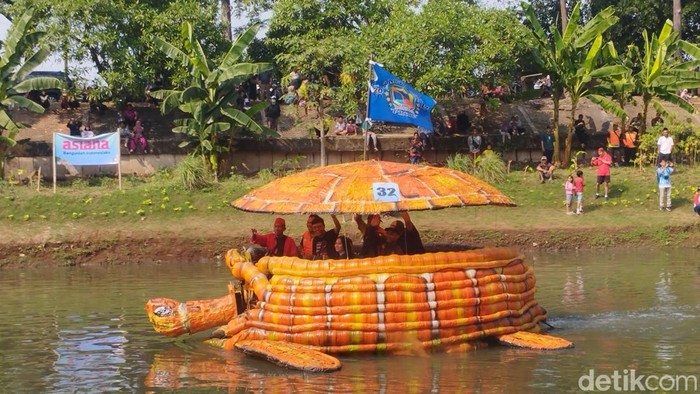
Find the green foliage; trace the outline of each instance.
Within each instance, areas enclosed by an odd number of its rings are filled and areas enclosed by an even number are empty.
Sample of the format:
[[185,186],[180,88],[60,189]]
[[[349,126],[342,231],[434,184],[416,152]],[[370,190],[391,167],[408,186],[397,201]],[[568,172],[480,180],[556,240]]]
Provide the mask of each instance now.
[[211,172],[206,164],[198,157],[188,155],[185,159],[178,164],[173,173],[173,177],[178,183],[182,187],[186,190],[200,190],[211,186],[213,182]]
[[[690,89],[700,87],[700,72],[695,71],[700,64],[700,47],[680,39],[678,33],[673,31],[672,22],[667,19],[658,35],[653,34],[650,38],[646,30],[643,31],[644,47],[642,51],[635,51],[635,67],[640,70],[635,75],[635,90],[641,94],[643,103],[643,119],[647,119],[647,115],[650,103],[656,107],[662,107],[661,100],[675,104],[690,113],[694,113],[696,109],[677,94],[680,89]],[[693,60],[685,61],[675,55],[683,51]],[[642,123],[641,132],[646,131],[646,123]]]
[[[602,35],[618,21],[611,6],[605,9],[581,26],[581,2],[576,4],[571,14],[565,31],[560,32],[556,25],[551,25],[548,36],[539,22],[531,5],[523,2],[522,6],[532,34],[535,39],[534,57],[551,77],[555,88],[553,93],[554,107],[554,124],[559,125],[559,101],[564,91],[570,96],[572,104],[562,162],[569,162],[576,110],[579,100],[583,97],[588,97],[594,102],[621,117],[625,114],[613,101],[605,97],[593,94],[591,89],[595,80],[625,73],[626,69],[619,65],[599,64],[599,57],[603,43]],[[559,160],[559,135],[555,132],[555,161]]]
[[173,44],[161,38],[154,38],[154,45],[182,68],[189,70],[190,81],[180,89],[154,91],[150,94],[161,101],[161,112],[165,114],[177,109],[187,114],[186,118],[176,120],[173,132],[187,135],[190,139],[182,143],[181,148],[194,142],[194,153],[208,161],[215,177],[218,171],[218,154],[228,150],[228,146],[222,144],[226,136],[233,136],[245,129],[258,135],[277,135],[275,131],[261,126],[254,121],[253,117],[267,106],[268,102],[259,102],[244,112],[234,107],[238,96],[237,86],[251,76],[271,69],[271,64],[239,62],[245,49],[256,34],[258,27],[254,25],[239,36],[218,64],[214,64],[205,56],[203,47],[195,37],[193,27],[185,21],[181,28],[180,42]]
[[38,90],[54,88],[61,85],[61,81],[55,78],[39,77],[25,79],[32,71],[48,57],[49,51],[44,47],[37,48],[37,44],[46,33],[34,30],[34,10],[30,8],[14,20],[7,33],[5,40],[0,42],[1,51],[0,56],[0,178],[4,178],[5,162],[10,153],[10,149],[16,144],[15,137],[22,126],[13,120],[9,111],[10,107],[25,108],[34,112],[43,113],[44,108],[27,98],[24,94],[33,90]]
[[446,163],[449,168],[464,172],[475,176],[489,183],[495,184],[499,184],[505,181],[507,177],[507,168],[505,163],[501,157],[497,154],[486,154],[478,156],[474,159],[469,155],[465,155],[459,153],[448,157]]
[[517,73],[519,56],[527,51],[528,34],[513,10],[498,10],[481,8],[465,1],[437,0],[426,2],[419,7],[412,1],[388,0],[364,2],[353,0],[326,1],[314,0],[279,0],[275,4],[266,43],[273,53],[281,69],[288,71],[294,69],[326,86],[334,86],[332,97],[339,101],[338,109],[352,114],[366,98],[368,72],[368,60],[373,59],[383,64],[392,72],[426,93],[435,97],[453,91],[459,91],[463,85],[477,86],[482,79],[493,83],[510,83]]
[[[218,16],[218,0],[113,1],[109,0],[14,0],[1,8],[11,16],[18,16],[29,6],[36,8],[41,21],[41,26],[49,33],[43,40],[53,52],[68,60],[81,64],[92,63],[111,90],[110,95],[142,100],[145,86],[161,78],[165,81],[183,81],[188,75],[173,67],[152,43],[153,37],[163,37],[167,40],[175,40],[179,34],[179,26],[185,21],[197,26],[197,35],[206,43],[203,49],[210,56],[216,58],[225,51],[227,43],[222,34]],[[84,70],[76,69],[71,74],[78,74]]]

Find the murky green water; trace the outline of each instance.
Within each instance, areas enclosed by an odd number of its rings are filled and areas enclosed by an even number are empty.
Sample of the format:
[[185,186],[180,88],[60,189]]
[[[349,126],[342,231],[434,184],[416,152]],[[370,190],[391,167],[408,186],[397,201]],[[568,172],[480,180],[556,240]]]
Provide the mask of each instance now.
[[[526,256],[534,264],[538,283],[537,300],[549,311],[549,323],[558,328],[551,333],[576,342],[576,349],[553,352],[541,352],[495,347],[467,354],[440,354],[427,357],[342,356],[343,370],[330,374],[309,374],[287,371],[262,361],[202,345],[203,334],[174,340],[153,333],[143,307],[148,298],[165,296],[182,300],[223,296],[230,275],[222,264],[184,262],[180,264],[13,270],[0,271],[0,392],[75,392],[218,391],[253,392],[449,393],[466,392],[543,393],[579,392],[579,381],[586,387],[592,369],[593,379],[618,372],[620,389],[630,373],[661,376],[667,374],[700,377],[700,264],[696,250],[646,251],[630,250],[536,254]],[[667,388],[675,382],[660,381]]]

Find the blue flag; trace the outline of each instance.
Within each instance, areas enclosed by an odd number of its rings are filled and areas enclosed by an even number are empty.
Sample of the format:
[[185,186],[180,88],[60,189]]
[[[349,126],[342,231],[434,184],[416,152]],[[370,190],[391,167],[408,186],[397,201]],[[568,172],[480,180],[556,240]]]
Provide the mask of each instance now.
[[436,103],[434,99],[417,91],[410,85],[387,71],[379,64],[371,62],[373,77],[370,86],[368,118],[373,120],[412,124],[429,130],[433,130],[430,113]]

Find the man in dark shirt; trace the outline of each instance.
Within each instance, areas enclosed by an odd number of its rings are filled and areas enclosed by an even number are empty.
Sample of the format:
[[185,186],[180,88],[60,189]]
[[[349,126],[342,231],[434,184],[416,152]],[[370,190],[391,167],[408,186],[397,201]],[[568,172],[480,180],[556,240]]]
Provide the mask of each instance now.
[[325,229],[325,223],[322,218],[318,217],[314,218],[311,225],[313,240],[312,248],[314,260],[319,259],[334,259],[339,257],[335,249],[335,242],[339,234],[341,227],[340,223],[335,215],[331,215],[335,225],[335,228],[327,231]]
[[392,222],[390,226],[391,228],[395,228],[400,234],[398,244],[407,255],[421,254],[426,252],[425,251],[420,235],[414,224],[413,224],[407,211],[402,211],[401,214],[404,222],[397,220]]

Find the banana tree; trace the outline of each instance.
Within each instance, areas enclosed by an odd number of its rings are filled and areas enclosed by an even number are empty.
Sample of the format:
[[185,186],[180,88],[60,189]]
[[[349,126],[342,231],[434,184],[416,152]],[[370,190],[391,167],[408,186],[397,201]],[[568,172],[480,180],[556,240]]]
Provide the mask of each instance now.
[[[603,78],[594,89],[597,94],[588,97],[608,112],[617,113],[618,108],[623,111],[619,117],[620,124],[625,124],[627,116],[624,110],[625,106],[629,103],[636,103],[633,96],[635,85],[634,71],[633,70],[635,66],[634,61],[638,54],[637,46],[629,45],[625,54],[620,56],[612,42],[608,42],[603,49],[603,56],[605,63],[618,65],[622,67],[620,73]],[[609,102],[606,96],[610,96],[614,104]]]
[[258,31],[258,26],[252,26],[236,39],[230,49],[217,65],[205,56],[203,48],[193,35],[193,27],[185,21],[181,29],[182,42],[176,45],[159,38],[154,39],[155,46],[169,57],[189,69],[191,77],[188,85],[179,90],[163,90],[152,92],[153,97],[162,100],[161,111],[165,115],[177,108],[189,116],[175,121],[173,132],[188,135],[188,139],[179,145],[183,147],[194,144],[193,154],[200,155],[207,166],[217,175],[219,153],[226,151],[230,148],[222,142],[227,132],[231,134],[246,129],[261,135],[276,136],[276,132],[255,122],[251,117],[269,105],[264,102],[255,105],[245,112],[234,107],[239,95],[237,87],[251,76],[272,69],[272,65],[268,63],[255,63],[239,62],[245,50]]
[[602,34],[617,22],[617,18],[612,7],[606,8],[584,25],[580,25],[580,1],[574,7],[565,31],[561,34],[555,25],[550,26],[551,41],[538,21],[532,6],[527,3],[520,3],[523,9],[536,43],[533,53],[535,59],[546,72],[551,76],[554,86],[552,97],[554,105],[555,146],[554,157],[559,160],[560,156],[559,148],[560,142],[558,130],[560,101],[565,91],[569,93],[572,101],[571,116],[566,135],[563,162],[569,162],[575,112],[580,99],[591,94],[590,87],[595,79],[624,72],[618,65],[607,65],[599,66],[598,60],[602,43]]
[[39,77],[26,79],[29,74],[51,54],[46,47],[37,47],[38,42],[46,33],[32,30],[34,12],[30,9],[14,20],[4,41],[0,41],[0,115],[0,178],[4,178],[5,163],[10,153],[11,148],[16,145],[16,135],[23,126],[13,120],[9,109],[14,107],[23,108],[39,113],[44,113],[44,108],[26,97],[25,93],[35,90],[49,89],[61,86],[61,81],[55,78]]
[[[671,21],[667,20],[658,36],[653,34],[650,38],[646,30],[642,32],[644,40],[644,53],[638,53],[636,60],[640,71],[635,74],[635,88],[641,94],[643,103],[642,122],[642,132],[646,132],[646,120],[650,104],[663,108],[662,100],[676,105],[690,113],[695,113],[694,106],[681,98],[677,93],[680,89],[692,89],[700,87],[700,73],[694,70],[700,66],[700,48],[696,45],[680,39],[678,33],[673,31],[673,25]],[[677,56],[681,51],[685,53],[688,60],[684,60],[684,56]]]

